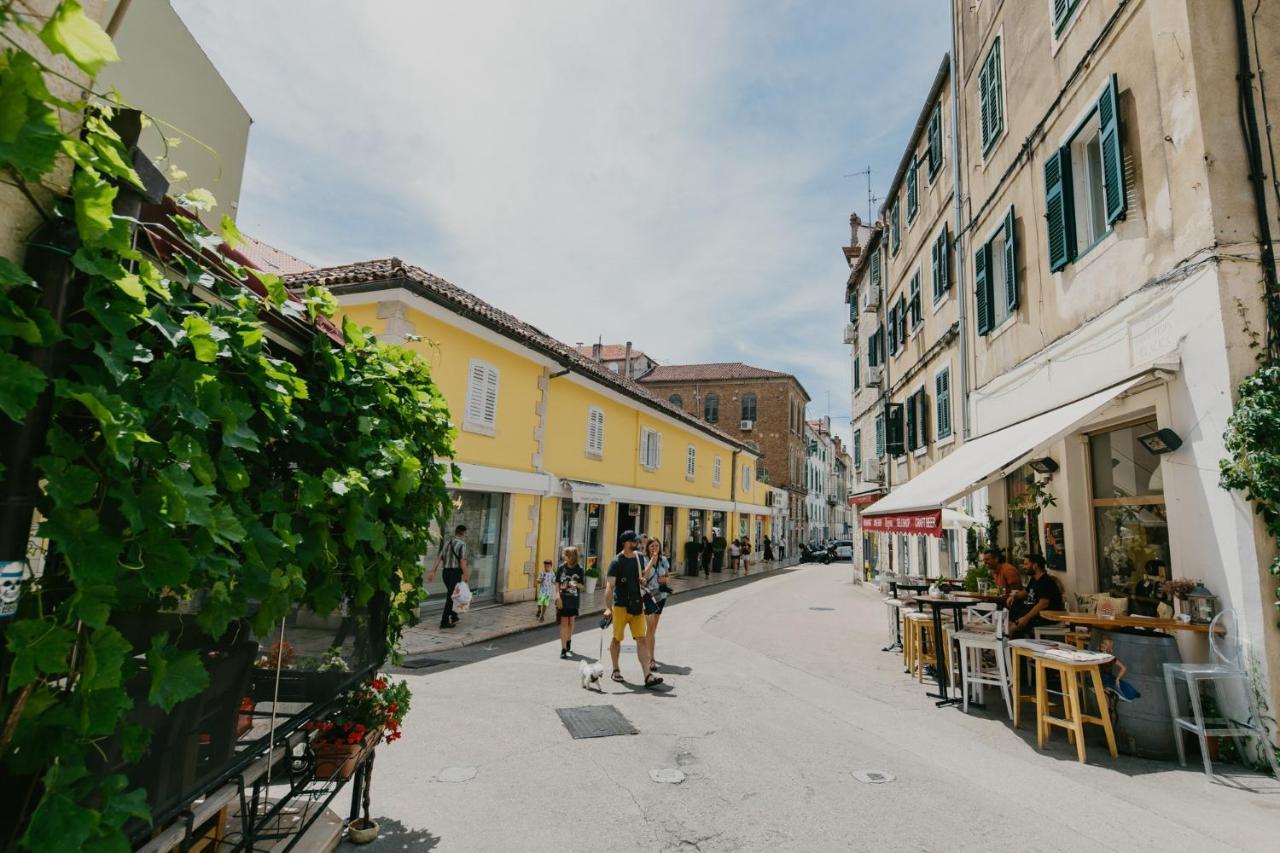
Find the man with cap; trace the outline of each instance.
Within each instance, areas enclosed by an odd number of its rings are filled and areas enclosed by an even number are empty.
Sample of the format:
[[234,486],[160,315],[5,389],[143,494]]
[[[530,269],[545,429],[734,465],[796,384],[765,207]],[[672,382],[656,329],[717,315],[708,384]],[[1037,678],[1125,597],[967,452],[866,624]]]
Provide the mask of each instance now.
[[643,641],[647,634],[642,597],[643,584],[647,579],[641,556],[636,549],[639,537],[634,531],[628,530],[621,536],[622,550],[612,561],[607,572],[605,591],[606,608],[604,614],[612,618],[612,640],[610,646],[612,665],[612,681],[624,682],[618,662],[621,644],[626,628],[630,626],[631,636],[635,642],[645,687],[652,688],[662,683],[663,679],[651,673],[647,642]]
[[443,573],[442,580],[446,587],[444,607],[439,628],[446,629],[454,627],[460,618],[453,610],[453,591],[460,581],[470,582],[466,546],[464,535],[467,529],[465,525],[459,524],[455,529],[454,537],[442,546],[433,566],[427,576],[427,582],[433,581],[437,570],[443,563]]

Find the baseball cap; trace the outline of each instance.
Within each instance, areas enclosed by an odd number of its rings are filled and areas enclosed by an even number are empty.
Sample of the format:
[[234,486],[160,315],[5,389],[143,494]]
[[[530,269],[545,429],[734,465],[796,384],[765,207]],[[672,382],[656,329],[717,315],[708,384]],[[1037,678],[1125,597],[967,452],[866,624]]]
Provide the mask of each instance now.
[[621,542],[636,542],[639,538],[636,532],[632,530],[626,530],[621,537]]

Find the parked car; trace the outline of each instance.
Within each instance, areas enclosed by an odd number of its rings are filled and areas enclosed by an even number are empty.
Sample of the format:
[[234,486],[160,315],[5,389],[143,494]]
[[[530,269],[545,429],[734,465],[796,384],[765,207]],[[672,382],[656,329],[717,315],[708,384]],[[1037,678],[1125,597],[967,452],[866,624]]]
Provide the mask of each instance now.
[[847,560],[852,561],[854,557],[854,546],[852,541],[847,539],[838,539],[833,542],[832,549],[835,560]]

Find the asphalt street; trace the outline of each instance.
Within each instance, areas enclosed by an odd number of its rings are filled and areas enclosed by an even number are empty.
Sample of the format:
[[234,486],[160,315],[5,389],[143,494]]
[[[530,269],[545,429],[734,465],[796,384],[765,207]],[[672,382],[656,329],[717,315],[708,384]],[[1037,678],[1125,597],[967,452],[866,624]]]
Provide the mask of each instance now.
[[[1028,722],[1016,733],[1002,713],[937,709],[918,682],[903,674],[900,656],[879,651],[887,636],[884,609],[875,588],[851,583],[849,563],[800,567],[712,593],[672,598],[659,633],[658,652],[669,690],[642,690],[635,654],[624,650],[623,669],[630,685],[606,683],[602,694],[580,688],[577,662],[561,661],[553,628],[442,654],[450,663],[395,674],[408,678],[415,694],[402,741],[379,749],[371,799],[384,835],[370,850],[508,851],[825,850],[1010,851],[1275,851],[1280,832],[1280,782],[1244,773],[1210,784],[1195,767],[1110,756],[1094,743],[1083,766],[1060,732],[1041,753]],[[573,740],[556,714],[557,708],[612,704],[640,731],[635,735]],[[574,638],[575,651],[595,656],[599,634],[594,619]],[[655,781],[650,771],[682,771],[679,783]],[[867,770],[893,781],[866,783],[857,775]]]

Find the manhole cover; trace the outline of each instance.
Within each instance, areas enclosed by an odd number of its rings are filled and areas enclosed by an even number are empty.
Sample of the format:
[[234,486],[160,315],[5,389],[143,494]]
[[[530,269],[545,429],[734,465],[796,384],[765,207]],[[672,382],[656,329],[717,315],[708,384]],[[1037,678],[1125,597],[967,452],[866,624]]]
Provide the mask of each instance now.
[[557,708],[557,714],[574,739],[638,734],[638,730],[612,705],[598,705],[573,708]]
[[425,656],[406,657],[400,665],[403,668],[415,669],[426,668],[450,662],[443,659],[432,658]]
[[437,775],[437,781],[449,783],[455,783],[468,781],[476,776],[477,770],[473,767],[450,767],[443,770]]
[[853,771],[854,778],[866,784],[877,784],[895,781],[894,776],[886,771],[870,770]]
[[649,774],[652,781],[656,783],[673,784],[679,784],[685,780],[686,774],[681,770],[674,768],[661,768],[659,769],[650,769]]
[[809,609],[813,611],[834,611],[834,608],[830,607],[810,607]]

